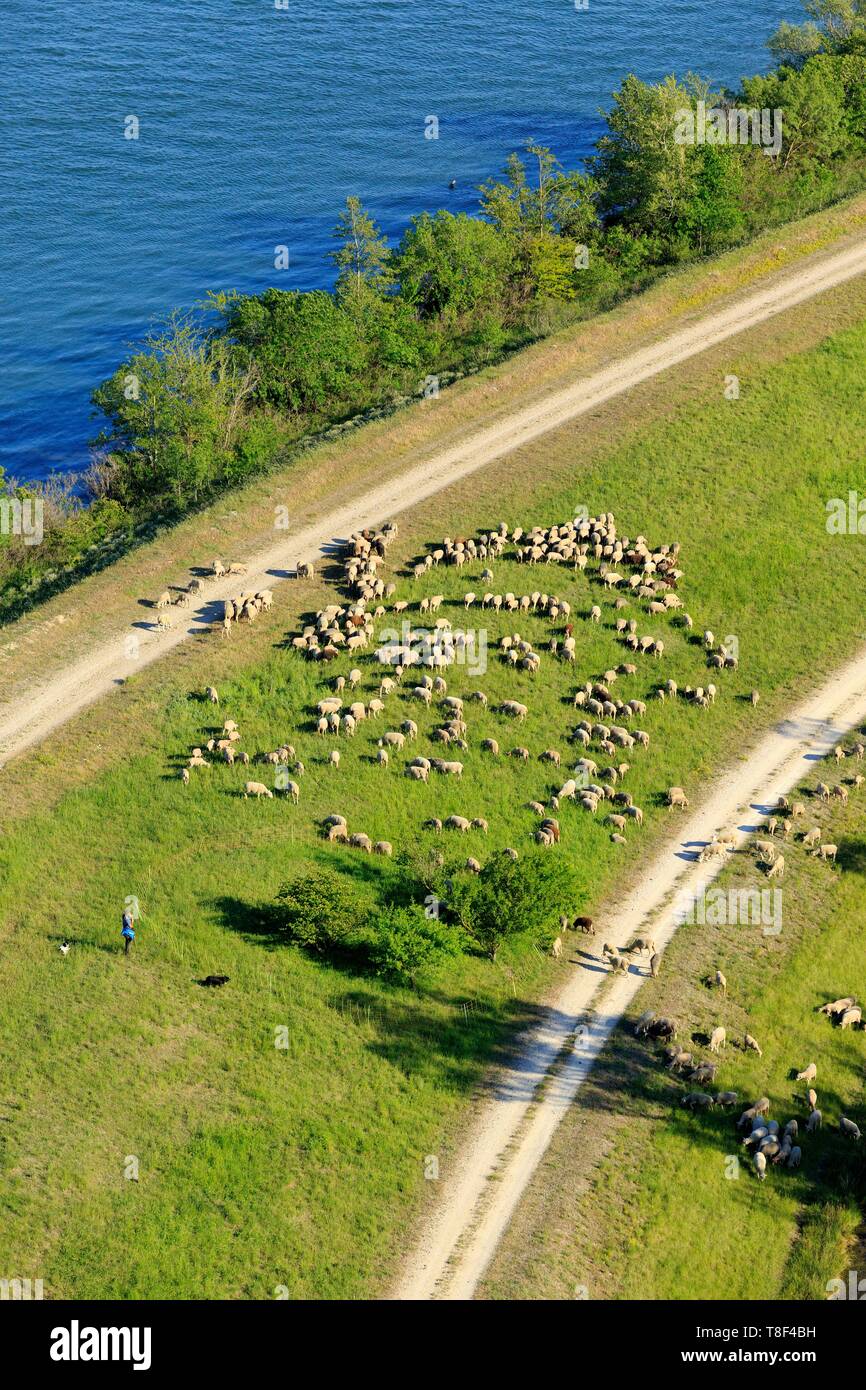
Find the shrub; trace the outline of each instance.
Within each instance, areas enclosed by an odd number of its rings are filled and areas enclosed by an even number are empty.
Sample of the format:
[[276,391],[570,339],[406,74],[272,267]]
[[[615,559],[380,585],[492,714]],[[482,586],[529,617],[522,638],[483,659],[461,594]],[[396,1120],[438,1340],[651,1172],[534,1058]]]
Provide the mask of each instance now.
[[548,850],[535,850],[516,861],[504,853],[490,859],[479,874],[454,880],[448,905],[455,913],[466,931],[482,950],[494,960],[503,941],[512,936],[530,933],[538,940],[550,939],[561,913],[570,909],[575,884],[573,871],[562,856]]
[[394,979],[408,982],[414,986],[417,973],[424,966],[443,956],[452,956],[459,953],[459,941],[454,929],[433,917],[428,917],[421,906],[413,904],[408,906],[393,906],[382,909],[373,914],[370,924],[372,929],[371,957],[376,973]]
[[369,910],[369,903],[349,878],[328,870],[313,870],[295,876],[282,885],[277,894],[277,920],[290,940],[324,954],[356,944]]

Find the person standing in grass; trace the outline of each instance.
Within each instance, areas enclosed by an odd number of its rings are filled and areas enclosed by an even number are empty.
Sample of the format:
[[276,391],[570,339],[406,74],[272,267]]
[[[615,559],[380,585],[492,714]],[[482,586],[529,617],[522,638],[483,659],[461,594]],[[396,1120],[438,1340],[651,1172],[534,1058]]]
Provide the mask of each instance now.
[[135,940],[134,921],[132,912],[128,908],[123,913],[121,934],[124,940],[125,945],[124,954],[128,956],[131,946]]

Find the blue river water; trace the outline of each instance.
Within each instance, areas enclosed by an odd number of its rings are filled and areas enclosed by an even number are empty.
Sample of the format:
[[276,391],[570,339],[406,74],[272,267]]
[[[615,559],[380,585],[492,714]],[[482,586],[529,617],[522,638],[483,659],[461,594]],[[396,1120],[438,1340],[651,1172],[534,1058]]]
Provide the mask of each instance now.
[[[479,180],[500,169],[508,152],[533,138],[551,146],[566,166],[590,153],[612,90],[629,70],[648,80],[693,71],[729,85],[770,65],[765,40],[781,18],[800,18],[796,0],[768,0],[754,7],[701,0],[591,0],[583,11],[571,0],[328,0],[138,0],[3,0],[0,124],[0,466],[19,480],[85,467],[95,425],[88,395],[159,314],[195,303],[210,289],[308,288],[331,284],[330,246],[334,222],[347,194],[358,194],[392,238],[423,209],[475,210]],[[288,247],[289,268],[274,269],[277,246]],[[438,139],[424,137],[436,116]]]

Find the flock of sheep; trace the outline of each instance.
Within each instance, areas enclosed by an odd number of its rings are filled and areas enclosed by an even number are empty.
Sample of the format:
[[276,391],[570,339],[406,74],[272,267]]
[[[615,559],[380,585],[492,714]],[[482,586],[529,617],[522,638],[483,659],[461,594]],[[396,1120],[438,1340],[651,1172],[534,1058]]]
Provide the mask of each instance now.
[[[326,605],[290,643],[309,660],[330,663],[344,650],[376,661],[375,693],[362,700],[357,692],[364,678],[360,666],[334,678],[333,693],[318,701],[314,726],[318,736],[353,739],[367,721],[380,721],[398,696],[440,714],[427,738],[452,753],[464,754],[470,747],[470,709],[483,709],[520,725],[530,710],[524,699],[508,698],[493,704],[482,688],[451,694],[443,670],[458,664],[468,639],[442,610],[446,604],[466,615],[473,609],[545,618],[551,629],[540,650],[516,630],[498,638],[498,659],[507,668],[534,679],[547,659],[576,663],[575,614],[569,601],[540,589],[527,592],[468,591],[449,603],[444,594],[426,595],[416,601],[397,597],[397,582],[383,577],[388,549],[398,531],[391,522],[379,530],[356,533],[348,540],[339,561],[348,602]],[[616,592],[617,612],[642,601],[651,615],[675,614],[686,629],[693,625],[675,589],[683,577],[677,544],[651,548],[644,537],[619,537],[612,513],[543,528],[509,530],[503,522],[496,530],[465,540],[446,537],[408,568],[414,582],[439,567],[482,563],[481,584],[492,585],[495,562],[509,554],[532,569],[542,563],[583,573],[593,563],[596,581],[605,591]],[[620,757],[623,751],[649,747],[651,734],[633,724],[648,711],[644,699],[619,697],[615,683],[638,675],[638,665],[627,660],[578,686],[573,696],[574,709],[586,716],[564,736],[574,746],[571,756],[549,747],[538,753],[538,762],[558,767],[577,753],[572,776],[527,804],[539,815],[534,840],[545,847],[559,843],[561,829],[554,812],[568,799],[594,815],[604,801],[612,803],[605,821],[614,843],[624,844],[627,825],[641,826],[645,814],[621,783],[631,765],[621,760],[601,769],[597,756]],[[375,762],[384,769],[420,737],[417,720],[405,716],[375,738]],[[439,757],[420,753],[403,760],[403,776],[427,784],[432,776],[462,779],[465,764],[460,756]],[[658,659],[665,651],[662,637],[638,634],[638,619],[620,617],[614,627],[618,638],[629,652]],[[656,688],[658,699],[682,697],[705,707],[715,702],[716,686],[679,689],[670,679]],[[498,738],[486,737],[478,741],[480,752],[495,759],[505,755],[528,764],[533,755],[525,745],[503,748]],[[427,817],[424,829],[476,829],[478,817]],[[376,625],[395,618],[403,620],[403,632],[375,645]],[[598,624],[603,610],[595,602],[582,617]],[[341,751],[334,747],[326,760],[339,768]],[[433,626],[414,628],[414,615]],[[473,871],[481,867],[473,856],[465,866]],[[352,844],[349,835],[331,837]]]
[[[340,768],[343,742],[376,725],[373,760],[383,770],[398,760],[403,777],[423,784],[437,778],[461,781],[471,740],[471,709],[484,710],[518,726],[528,718],[530,704],[515,695],[493,703],[483,689],[450,692],[444,670],[459,664],[467,634],[455,630],[447,611],[469,614],[473,609],[545,619],[549,636],[535,645],[517,630],[499,637],[496,659],[518,679],[534,682],[546,660],[574,664],[577,659],[576,619],[599,624],[603,609],[594,602],[579,616],[568,600],[539,588],[522,594],[493,591],[494,565],[506,555],[526,566],[527,572],[572,570],[615,596],[615,634],[628,656],[660,658],[666,648],[662,636],[640,635],[637,618],[624,615],[630,606],[654,616],[668,615],[689,630],[693,625],[676,590],[683,577],[678,544],[651,547],[644,537],[619,537],[612,513],[543,528],[500,527],[469,539],[447,537],[406,568],[413,584],[442,566],[480,565],[481,588],[449,601],[440,593],[414,599],[398,597],[398,582],[386,574],[388,550],[398,533],[394,522],[351,536],[338,559],[346,600],[326,605],[290,644],[309,661],[328,664],[345,652],[359,663],[333,679],[333,691],[317,703],[312,728],[321,739],[335,741],[322,760],[332,771]],[[614,844],[624,844],[628,826],[641,827],[645,813],[622,783],[632,766],[622,756],[650,746],[650,733],[637,725],[647,711],[647,701],[618,691],[640,672],[635,661],[625,660],[575,688],[572,707],[582,718],[562,735],[570,751],[547,747],[537,753],[538,764],[559,769],[565,761],[572,774],[559,784],[543,786],[528,805],[538,817],[533,833],[536,844],[551,848],[561,842],[560,806],[570,801],[602,820]],[[253,760],[278,767],[272,788],[262,781],[245,782],[241,794],[261,800],[282,791],[298,804],[304,767],[291,744],[251,755],[240,751],[238,727],[229,720],[221,735],[194,749],[181,773],[184,782],[215,759],[247,767]],[[228,633],[232,624],[273,606],[271,591],[226,600],[218,623]],[[681,698],[705,707],[715,702],[716,686],[679,688],[669,679],[654,689],[658,700]],[[488,825],[481,816],[429,815],[422,824],[427,831],[477,832]],[[325,823],[323,831],[330,840],[368,851],[391,852],[390,843]],[[489,735],[476,743],[484,757],[536,761],[526,745],[507,746]],[[387,728],[387,713],[399,700],[439,714],[433,727],[424,736],[407,708]],[[206,579],[244,573],[246,567],[214,560]],[[403,623],[403,634],[377,640],[376,631],[396,618]],[[423,736],[441,749],[441,756],[412,748]],[[203,579],[194,579],[176,602],[203,591]],[[364,691],[363,661],[376,666],[371,687]],[[299,577],[313,577],[312,563],[298,564]],[[482,865],[471,855],[465,868],[477,872]],[[431,626],[415,628],[415,615]],[[157,603],[171,602],[167,591]]]
[[[205,591],[205,581],[213,581],[229,576],[241,576],[247,574],[247,566],[238,562],[232,562],[226,565],[216,557],[202,579],[195,576],[185,587],[177,589],[173,597],[170,589],[164,590],[151,605],[157,613],[154,625],[158,633],[169,631],[173,625],[173,620],[166,610],[173,608],[188,608],[194,598],[200,598]],[[243,618],[252,622],[259,613],[271,607],[273,600],[272,591],[266,590],[256,594],[243,594],[236,600],[227,600],[224,605],[223,630],[228,636],[232,622]]]

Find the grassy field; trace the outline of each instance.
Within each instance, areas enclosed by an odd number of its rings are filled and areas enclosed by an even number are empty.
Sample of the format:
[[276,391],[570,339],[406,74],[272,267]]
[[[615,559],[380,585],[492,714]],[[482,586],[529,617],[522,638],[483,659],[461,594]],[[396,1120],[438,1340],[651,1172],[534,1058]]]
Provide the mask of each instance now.
[[[558,1133],[487,1278],[482,1297],[572,1298],[579,1284],[595,1299],[825,1299],[829,1280],[857,1267],[866,1173],[859,1147],[837,1132],[841,1113],[865,1127],[863,1032],[838,1028],[816,1010],[831,998],[866,993],[866,964],[863,956],[866,795],[854,791],[847,808],[824,806],[812,793],[817,779],[837,783],[840,772],[819,764],[801,791],[807,810],[804,826],[821,826],[824,841],[840,845],[837,869],[811,858],[793,836],[786,846],[779,935],[747,922],[682,926],[665,954],[664,975],[648,984]],[[709,1058],[708,1033],[721,1023],[729,1040],[710,1091],[736,1090],[744,1103],[730,1112],[688,1113],[678,1105],[691,1086],[666,1071],[661,1047],[636,1040],[631,1024],[645,1008],[677,1020],[679,1041],[699,1059]],[[798,1120],[803,1158],[798,1171],[771,1167],[760,1184],[735,1131],[739,1112],[761,1094],[770,1097],[772,1118]],[[726,891],[765,886],[752,851],[734,854],[714,886]],[[818,1135],[804,1135],[806,1085],[793,1077],[813,1060],[823,1127]],[[729,981],[726,1000],[706,985],[720,967]],[[759,1040],[764,1056],[742,1050],[745,1030]],[[856,765],[849,760],[841,775],[848,781]]]
[[[62,738],[6,772],[0,855],[0,986],[3,1002],[0,1243],[9,1277],[43,1277],[50,1296],[270,1298],[281,1285],[294,1297],[366,1296],[385,1287],[414,1218],[436,1195],[422,1175],[425,1155],[440,1154],[445,1181],[452,1138],[489,1064],[505,1053],[515,1028],[532,1017],[557,968],[526,944],[505,950],[496,964],[464,956],[428,974],[415,993],[315,961],[267,934],[260,913],[292,868],[318,859],[364,877],[394,872],[393,866],[323,844],[316,818],[338,809],[373,837],[412,844],[426,815],[486,815],[491,834],[460,841],[468,854],[529,845],[534,819],[522,803],[549,792],[554,780],[536,758],[543,748],[565,746],[574,684],[627,658],[612,629],[613,602],[581,576],[530,573],[509,560],[496,564],[496,591],[554,587],[575,606],[579,661],[570,669],[546,657],[536,680],[506,671],[494,656],[483,677],[453,672],[449,689],[525,698],[531,717],[517,731],[491,713],[472,715],[463,783],[416,786],[371,764],[371,730],[359,732],[338,773],[321,764],[327,747],[311,733],[309,707],[349,661],[314,669],[280,644],[300,615],[278,611],[232,643],[193,642],[170,666],[131,681],[111,705],[83,716]],[[683,544],[684,600],[696,624],[739,641],[740,670],[717,678],[722,693],[713,711],[654,703],[643,722],[653,743],[631,759],[630,787],[647,814],[647,827],[619,852],[600,825],[570,807],[563,812],[563,847],[580,869],[583,907],[594,909],[664,831],[659,793],[674,780],[694,789],[792,699],[862,641],[866,557],[860,538],[827,535],[824,502],[856,485],[862,450],[866,326],[822,338],[814,305],[807,320],[820,345],[796,354],[777,322],[763,352],[726,356],[744,383],[739,401],[725,401],[715,365],[693,372],[674,411],[658,398],[613,448],[584,449],[584,427],[561,430],[401,521],[398,562],[439,537],[497,523],[549,524],[581,506],[615,511],[621,530]],[[176,775],[180,760],[214,725],[199,693],[206,678],[219,680],[222,716],[237,719],[250,753],[290,740],[306,765],[301,804],[244,802],[237,794],[242,769],[214,768],[185,790]],[[665,660],[644,661],[628,692],[643,697],[661,676],[695,684],[707,677],[700,650],[664,620],[641,618],[640,629],[666,638]],[[130,893],[144,913],[133,958],[119,955],[119,914]],[[530,764],[486,761],[477,746],[487,734],[532,749]],[[459,574],[436,572],[416,594],[480,589],[480,565]],[[490,645],[516,626],[543,648],[543,621],[485,618]],[[201,990],[194,980],[216,970],[232,977],[225,991]],[[379,671],[367,656],[362,699],[374,693]],[[418,711],[400,696],[384,727]],[[592,600],[605,607],[599,628],[583,619]],[[757,711],[738,697],[757,685],[764,696]],[[309,604],[324,598],[323,586],[297,587]],[[76,943],[65,960],[55,948],[64,934]],[[279,1026],[288,1027],[289,1048],[273,1045]],[[444,609],[460,627],[463,608]]]

